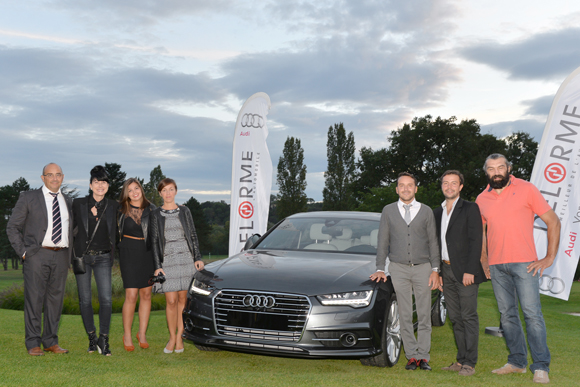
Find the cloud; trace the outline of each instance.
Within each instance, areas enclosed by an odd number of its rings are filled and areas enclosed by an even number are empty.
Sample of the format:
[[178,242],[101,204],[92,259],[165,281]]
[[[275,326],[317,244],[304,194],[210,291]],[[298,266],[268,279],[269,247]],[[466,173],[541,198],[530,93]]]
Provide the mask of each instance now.
[[577,43],[580,39],[580,28],[566,28],[559,30],[536,34],[524,39],[510,43],[503,44],[496,41],[482,40],[475,42],[469,46],[459,50],[459,55],[471,61],[488,65],[498,70],[506,72],[512,80],[538,80],[555,79],[559,80],[571,73],[580,63],[580,47]]
[[524,132],[529,133],[534,140],[539,143],[542,137],[545,124],[545,117],[544,120],[525,119],[510,121],[498,122],[491,124],[481,126],[481,133],[490,133],[499,138],[505,137],[515,132]]
[[164,19],[186,15],[202,15],[208,13],[221,12],[231,10],[236,7],[236,1],[232,0],[127,0],[120,1],[116,0],[52,0],[48,4],[51,8],[73,12],[84,18],[93,20],[97,18],[102,23],[110,24],[125,23],[149,26],[156,24]]
[[540,116],[545,120],[549,114],[552,104],[554,100],[554,95],[549,95],[541,97],[531,100],[526,100],[522,101],[522,104],[529,107],[525,110],[525,115]]

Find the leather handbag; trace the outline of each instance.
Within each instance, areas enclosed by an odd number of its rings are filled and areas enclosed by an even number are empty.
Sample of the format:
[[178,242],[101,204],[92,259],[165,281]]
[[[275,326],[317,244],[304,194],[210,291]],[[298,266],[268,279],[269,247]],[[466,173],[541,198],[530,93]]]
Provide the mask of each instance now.
[[84,256],[88,250],[97,230],[101,220],[104,215],[108,205],[108,202],[105,202],[105,208],[103,211],[103,215],[98,220],[85,250],[85,251],[81,257],[72,256],[72,266],[74,274],[77,275],[86,274],[86,268],[84,260]]

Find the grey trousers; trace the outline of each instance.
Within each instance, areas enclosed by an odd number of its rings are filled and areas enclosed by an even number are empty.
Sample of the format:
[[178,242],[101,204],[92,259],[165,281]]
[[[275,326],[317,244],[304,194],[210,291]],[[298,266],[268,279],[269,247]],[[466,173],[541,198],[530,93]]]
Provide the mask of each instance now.
[[463,283],[458,281],[454,275],[450,265],[442,263],[443,288],[446,304],[450,319],[453,325],[454,334],[458,350],[456,359],[459,364],[475,367],[478,357],[479,321],[477,311],[478,284],[473,284],[466,287]]
[[[24,294],[25,344],[27,349],[42,346],[46,348],[58,344],[58,329],[63,305],[65,286],[69,264],[69,258],[68,249],[63,249],[56,252],[47,249],[41,248],[37,253],[29,257],[25,257],[23,264]],[[41,320],[44,308],[44,321]],[[45,327],[41,330],[41,322]]]
[[[430,361],[431,331],[431,290],[428,284],[430,275],[432,274],[431,265],[427,263],[411,267],[407,265],[390,262],[389,269],[397,297],[402,338],[405,354],[407,359],[414,358],[418,360],[424,359]],[[415,299],[418,322],[417,338],[415,336],[413,325],[413,304],[412,295],[415,294]]]

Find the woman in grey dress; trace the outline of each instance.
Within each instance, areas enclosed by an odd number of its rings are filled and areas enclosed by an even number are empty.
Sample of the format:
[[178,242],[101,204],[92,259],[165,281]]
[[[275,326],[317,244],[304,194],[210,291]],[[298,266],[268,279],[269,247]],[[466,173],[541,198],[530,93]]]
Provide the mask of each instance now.
[[166,300],[166,315],[170,338],[164,350],[165,353],[179,353],[184,351],[182,336],[184,330],[182,314],[186,301],[188,288],[196,270],[202,270],[204,266],[199,248],[198,240],[191,213],[187,207],[177,205],[174,200],[177,193],[177,186],[173,179],[166,178],[159,183],[158,190],[164,202],[163,206],[156,209],[152,212],[150,221],[151,237],[154,259],[155,275],[163,273],[167,280],[161,284],[156,284],[156,290],[165,294]]

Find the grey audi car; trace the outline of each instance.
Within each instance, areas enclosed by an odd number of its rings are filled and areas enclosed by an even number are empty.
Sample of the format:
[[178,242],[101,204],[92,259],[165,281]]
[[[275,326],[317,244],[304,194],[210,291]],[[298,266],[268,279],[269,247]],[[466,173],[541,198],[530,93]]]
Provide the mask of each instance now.
[[[379,285],[368,278],[374,271],[380,214],[361,212],[313,212],[296,214],[284,219],[262,236],[249,241],[244,251],[227,259],[208,264],[203,271],[196,273],[190,287],[187,303],[183,315],[185,330],[183,337],[193,342],[198,349],[209,351],[221,349],[273,355],[312,358],[359,358],[363,365],[392,366],[398,362],[401,350],[401,339],[397,299],[390,280]],[[443,296],[438,292],[433,295],[432,319],[434,325],[444,325],[446,316]]]

